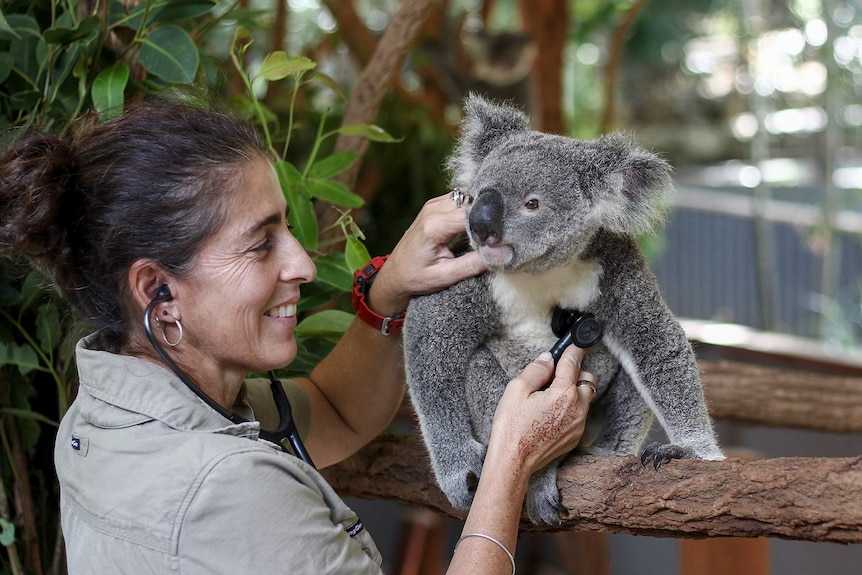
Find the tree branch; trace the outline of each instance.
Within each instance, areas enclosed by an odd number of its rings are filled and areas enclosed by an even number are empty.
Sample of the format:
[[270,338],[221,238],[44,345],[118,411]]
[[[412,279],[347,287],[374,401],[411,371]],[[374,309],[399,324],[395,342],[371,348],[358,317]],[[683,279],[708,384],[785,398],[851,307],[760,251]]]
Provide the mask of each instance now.
[[353,6],[353,0],[322,0],[324,4],[338,24],[338,33],[343,41],[357,61],[360,67],[364,67],[369,62],[377,45],[377,37],[365,25]]
[[701,361],[699,365],[704,378],[707,400],[712,416],[717,419],[771,426],[797,428],[839,433],[862,433],[862,375],[832,375],[781,368],[752,365],[741,362],[723,360],[719,361]]
[[[862,543],[862,458],[779,458],[750,461],[731,459],[720,462],[674,460],[657,470],[641,466],[636,457],[600,457],[584,455],[569,458],[560,470],[558,481],[565,507],[572,510],[558,527],[536,527],[522,518],[522,529],[540,531],[589,530],[657,536],[700,538],[714,536],[767,537],[845,543]],[[453,509],[436,486],[421,439],[414,435],[383,435],[346,461],[323,471],[327,479],[343,497],[385,498],[430,508],[462,520],[466,513]]]
[[[381,39],[376,45],[372,56],[360,75],[355,86],[352,90],[342,120],[342,125],[374,123],[384,96],[392,84],[403,63],[409,49],[416,40],[436,0],[404,0],[399,6]],[[352,189],[356,187],[356,181],[361,167],[361,158],[370,143],[364,137],[339,135],[334,147],[335,152],[350,150],[356,152],[359,158],[351,167],[335,178],[340,182]],[[320,228],[325,229],[333,224],[338,216],[338,211],[326,202],[317,202],[317,214]],[[338,6],[339,2],[332,0],[327,5]],[[337,249],[341,244],[337,244],[329,249]],[[367,201],[371,198],[363,198]]]
[[[361,74],[351,93],[344,115],[343,124],[373,123],[376,117],[384,96],[395,78],[410,47],[418,36],[424,22],[432,7],[434,0],[404,0],[399,6],[384,34],[378,44],[370,61]],[[361,156],[367,148],[369,140],[356,136],[340,136],[335,146],[336,151],[353,150]],[[351,170],[346,171],[341,181],[352,188],[357,175],[360,162],[356,162]]]

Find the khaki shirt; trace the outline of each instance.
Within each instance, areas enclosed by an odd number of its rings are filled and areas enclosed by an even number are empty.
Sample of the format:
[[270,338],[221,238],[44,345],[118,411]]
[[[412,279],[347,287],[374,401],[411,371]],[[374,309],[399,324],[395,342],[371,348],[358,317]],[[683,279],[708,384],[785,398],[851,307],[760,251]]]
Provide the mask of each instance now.
[[[86,338],[77,345],[77,360],[81,383],[78,396],[61,422],[55,447],[55,463],[60,482],[61,517],[70,574],[141,574],[160,573],[205,574],[291,573],[300,574],[379,574],[381,558],[373,541],[356,517],[314,468],[258,438],[260,424],[255,421],[234,425],[212,410],[169,371],[153,362],[91,349]],[[299,429],[307,429],[308,401],[297,383],[285,383]],[[234,408],[242,417],[254,418],[249,405]]]

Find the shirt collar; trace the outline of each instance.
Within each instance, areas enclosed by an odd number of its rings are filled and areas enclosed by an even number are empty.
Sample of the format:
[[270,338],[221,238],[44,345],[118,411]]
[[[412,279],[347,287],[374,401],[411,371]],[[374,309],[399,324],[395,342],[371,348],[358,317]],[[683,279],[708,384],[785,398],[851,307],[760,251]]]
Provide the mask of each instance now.
[[114,410],[104,410],[105,404],[125,410],[129,418],[141,420],[141,416],[160,421],[177,430],[193,430],[227,434],[258,439],[260,425],[245,400],[246,394],[244,387],[240,393],[233,412],[250,421],[238,424],[233,424],[203,401],[174,374],[162,365],[132,356],[112,353],[95,348],[95,335],[90,335],[77,343],[76,354],[81,389],[89,395],[102,402],[101,406],[96,403],[89,407],[91,417],[108,416],[115,420],[124,416]]

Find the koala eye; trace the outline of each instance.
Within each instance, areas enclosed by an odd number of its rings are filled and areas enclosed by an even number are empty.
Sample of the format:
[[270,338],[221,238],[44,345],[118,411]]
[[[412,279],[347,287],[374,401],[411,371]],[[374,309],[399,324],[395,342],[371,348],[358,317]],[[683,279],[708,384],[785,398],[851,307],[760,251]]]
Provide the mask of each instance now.
[[530,199],[525,203],[524,207],[529,210],[535,210],[539,208],[539,202],[537,199],[533,198],[534,199]]

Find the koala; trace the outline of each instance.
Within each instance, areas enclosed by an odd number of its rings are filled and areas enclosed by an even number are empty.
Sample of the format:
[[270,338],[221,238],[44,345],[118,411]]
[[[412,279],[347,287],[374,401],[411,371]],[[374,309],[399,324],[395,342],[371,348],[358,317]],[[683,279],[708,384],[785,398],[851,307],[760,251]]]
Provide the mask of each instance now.
[[[467,98],[460,139],[448,161],[454,187],[473,200],[464,206],[470,247],[477,251],[490,270],[435,293],[414,298],[408,308],[402,336],[408,388],[437,482],[455,508],[469,508],[483,463],[495,409],[507,383],[542,352],[552,349],[557,340],[550,325],[554,308],[590,313],[603,325],[603,339],[589,350],[582,367],[595,375],[597,391],[578,450],[594,454],[638,454],[656,416],[671,443],[650,445],[642,452],[642,462],[651,460],[656,468],[673,458],[724,459],[712,427],[694,353],[681,326],[667,306],[634,236],[650,231],[663,214],[662,205],[672,189],[671,168],[663,159],[635,147],[629,137],[613,133],[588,142],[531,130],[529,118],[519,110],[472,95]],[[563,509],[556,481],[559,460],[532,475],[526,498],[527,517],[536,524],[559,524]]]

